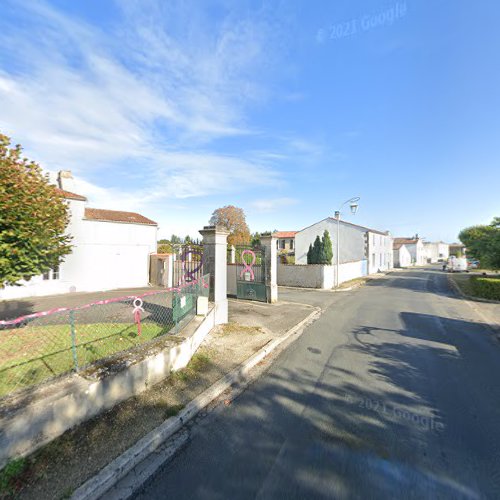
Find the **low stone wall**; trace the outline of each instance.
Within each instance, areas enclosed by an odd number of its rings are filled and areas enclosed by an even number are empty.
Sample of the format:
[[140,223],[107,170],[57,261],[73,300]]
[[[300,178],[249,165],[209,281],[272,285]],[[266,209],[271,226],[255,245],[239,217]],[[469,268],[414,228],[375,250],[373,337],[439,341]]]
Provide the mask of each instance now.
[[[335,281],[336,266],[321,265],[317,264],[309,265],[290,265],[279,263],[278,264],[278,286],[285,286],[324,289],[330,289],[334,287]],[[353,279],[367,275],[367,260],[363,260],[340,264],[339,269],[339,284]]]
[[328,289],[333,287],[334,281],[334,275],[335,271],[334,266],[328,266],[316,264],[310,265],[293,265],[283,264],[278,262],[278,285],[283,286]]
[[88,379],[76,374],[68,376],[49,385],[36,388],[15,400],[7,401],[0,410],[0,470],[10,458],[27,455],[62,434],[67,430],[162,381],[172,372],[185,367],[205,337],[215,325],[215,308],[213,307],[205,318],[195,317],[176,340],[160,351],[99,379]]

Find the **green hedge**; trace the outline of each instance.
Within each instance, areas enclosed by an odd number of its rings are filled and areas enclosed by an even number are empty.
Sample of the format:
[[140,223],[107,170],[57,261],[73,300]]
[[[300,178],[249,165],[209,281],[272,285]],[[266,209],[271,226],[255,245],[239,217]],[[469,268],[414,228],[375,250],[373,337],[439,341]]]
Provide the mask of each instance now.
[[470,279],[470,289],[472,294],[479,297],[492,300],[496,300],[500,301],[500,279],[495,278],[491,278],[472,276]]

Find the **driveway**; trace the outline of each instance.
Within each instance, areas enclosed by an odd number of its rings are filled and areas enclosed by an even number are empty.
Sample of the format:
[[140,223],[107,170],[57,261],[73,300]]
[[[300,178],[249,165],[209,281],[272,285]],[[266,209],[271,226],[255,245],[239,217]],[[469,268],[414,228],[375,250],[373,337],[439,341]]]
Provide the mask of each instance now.
[[406,498],[500,498],[500,346],[491,329],[468,303],[454,295],[444,274],[433,270],[416,269],[395,272],[351,292],[341,293],[306,292],[310,302],[324,300],[324,314],[304,332],[300,338],[279,356],[270,369],[229,406],[222,406],[190,431],[190,442],[173,460],[160,469],[138,498],[214,499],[219,498]]

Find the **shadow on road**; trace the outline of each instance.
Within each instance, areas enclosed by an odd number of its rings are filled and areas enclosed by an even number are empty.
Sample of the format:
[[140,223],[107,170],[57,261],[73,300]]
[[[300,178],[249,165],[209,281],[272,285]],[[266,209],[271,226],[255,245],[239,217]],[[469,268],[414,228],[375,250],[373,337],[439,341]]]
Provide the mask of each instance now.
[[[401,316],[403,327],[399,330],[382,329],[365,325],[350,331],[352,340],[330,356],[319,379],[307,368],[274,367],[215,422],[205,427],[175,461],[158,474],[140,498],[159,498],[173,495],[177,498],[397,498],[492,498],[500,496],[500,430],[496,419],[500,373],[498,356],[482,324],[404,311]],[[301,348],[311,356],[321,356],[321,350],[313,345]]]

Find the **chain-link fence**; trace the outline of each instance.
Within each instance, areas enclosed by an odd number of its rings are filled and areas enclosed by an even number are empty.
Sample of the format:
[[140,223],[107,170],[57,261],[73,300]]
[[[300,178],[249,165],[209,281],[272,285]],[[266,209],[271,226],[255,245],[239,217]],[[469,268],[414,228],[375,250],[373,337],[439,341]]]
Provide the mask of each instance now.
[[178,333],[196,314],[197,299],[201,296],[209,297],[209,276],[207,275],[175,288],[100,301],[73,308],[63,308],[37,313],[7,321],[0,321],[0,398],[21,389],[36,385],[49,379],[69,372],[82,370],[96,362],[108,358],[111,363],[114,355],[154,341],[168,333]]

